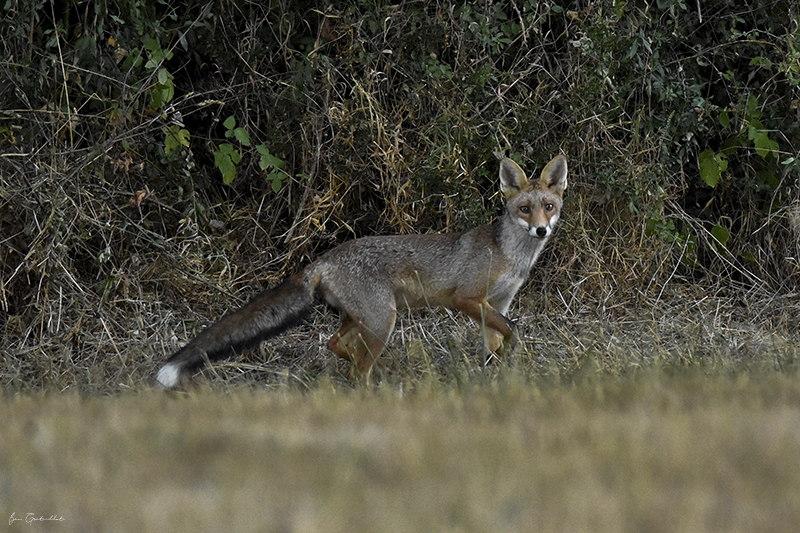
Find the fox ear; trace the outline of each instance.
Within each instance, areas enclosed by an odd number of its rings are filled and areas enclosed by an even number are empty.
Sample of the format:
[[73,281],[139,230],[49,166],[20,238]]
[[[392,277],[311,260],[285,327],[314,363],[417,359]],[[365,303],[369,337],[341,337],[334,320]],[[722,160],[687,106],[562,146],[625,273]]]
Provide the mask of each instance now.
[[512,159],[506,158],[500,161],[500,169],[499,173],[501,190],[506,198],[511,198],[523,190],[528,188],[528,180],[523,170]]
[[567,159],[562,155],[558,155],[549,162],[542,171],[540,182],[541,187],[549,189],[560,197],[567,187]]

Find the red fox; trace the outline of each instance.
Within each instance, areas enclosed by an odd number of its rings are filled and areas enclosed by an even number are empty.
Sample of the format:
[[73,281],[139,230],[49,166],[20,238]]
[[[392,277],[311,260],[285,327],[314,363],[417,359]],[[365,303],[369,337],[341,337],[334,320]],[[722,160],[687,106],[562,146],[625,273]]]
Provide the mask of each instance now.
[[240,309],[227,315],[203,331],[170,358],[157,374],[157,381],[164,387],[172,387],[210,361],[224,358],[281,332],[302,320],[318,298],[338,310],[342,317],[342,326],[326,345],[332,352],[352,363],[352,376],[368,378],[373,367],[379,359],[394,328],[397,309],[443,305],[463,312],[482,326],[486,349],[501,354],[513,348],[517,341],[514,324],[505,316],[514,296],[525,281],[559,219],[563,193],[567,186],[567,159],[558,155],[544,167],[539,181],[530,182],[521,168],[511,158],[500,161],[499,180],[506,202],[504,215],[495,222],[462,233],[404,235],[365,237],[349,241],[333,249],[281,284],[258,295]]

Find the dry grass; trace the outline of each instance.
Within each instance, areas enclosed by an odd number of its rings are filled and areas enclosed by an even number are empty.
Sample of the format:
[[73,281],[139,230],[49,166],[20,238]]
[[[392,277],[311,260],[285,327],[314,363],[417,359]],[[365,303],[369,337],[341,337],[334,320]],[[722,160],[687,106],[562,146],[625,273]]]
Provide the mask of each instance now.
[[422,380],[404,392],[397,384],[350,391],[324,380],[305,392],[286,386],[237,388],[225,393],[204,388],[191,394],[168,394],[148,389],[112,398],[82,398],[76,395],[30,395],[0,399],[5,434],[0,445],[0,507],[5,517],[27,513],[63,516],[64,522],[50,526],[61,531],[137,531],[206,529],[281,531],[789,531],[800,521],[800,382],[796,373],[723,376],[691,372],[671,377],[652,372],[634,379],[589,376],[578,386],[528,378],[506,371],[490,384],[456,388]]
[[[723,290],[700,295],[698,286],[672,284],[647,301],[584,298],[581,282],[555,289],[545,280],[534,280],[513,311],[523,339],[521,348],[507,360],[483,365],[478,331],[465,318],[442,310],[402,315],[381,383],[376,388],[354,387],[344,380],[346,369],[324,351],[324,342],[337,325],[331,314],[316,313],[311,322],[238,359],[217,365],[197,377],[186,392],[166,393],[147,386],[161,358],[150,355],[160,349],[166,354],[179,342],[172,340],[146,350],[132,338],[116,338],[120,356],[90,359],[98,368],[78,366],[87,356],[63,362],[45,389],[67,393],[32,393],[19,375],[9,378],[7,390],[27,391],[0,397],[5,436],[0,444],[0,512],[64,517],[54,528],[66,531],[210,529],[289,531],[787,531],[800,519],[800,377],[796,297]],[[183,323],[182,317],[165,316],[164,323]]]

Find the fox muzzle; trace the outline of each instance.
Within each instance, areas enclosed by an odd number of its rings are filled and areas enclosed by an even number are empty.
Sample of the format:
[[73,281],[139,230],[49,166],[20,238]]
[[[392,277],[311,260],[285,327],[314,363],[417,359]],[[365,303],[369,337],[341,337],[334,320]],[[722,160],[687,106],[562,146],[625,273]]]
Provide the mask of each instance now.
[[548,226],[531,226],[528,231],[529,235],[540,238],[543,238],[548,236],[552,233],[552,229]]

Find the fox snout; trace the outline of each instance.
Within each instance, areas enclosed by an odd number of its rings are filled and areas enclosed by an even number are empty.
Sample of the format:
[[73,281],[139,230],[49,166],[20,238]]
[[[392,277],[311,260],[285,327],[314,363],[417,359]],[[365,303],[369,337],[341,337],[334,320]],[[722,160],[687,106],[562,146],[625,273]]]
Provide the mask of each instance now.
[[544,223],[530,222],[520,218],[517,223],[524,228],[531,237],[542,238],[548,237],[552,234],[555,223],[557,219],[552,219]]
[[532,236],[536,236],[540,238],[543,238],[547,236],[551,233],[551,228],[548,226],[533,226],[529,231]]
[[530,236],[542,239],[550,236],[559,218],[559,212],[553,203],[545,203],[542,208],[538,212],[534,210],[530,212],[528,219],[521,219],[520,221],[527,229]]

